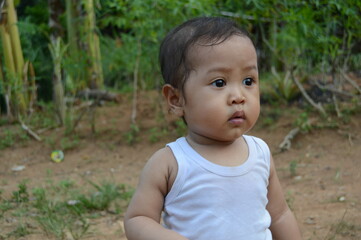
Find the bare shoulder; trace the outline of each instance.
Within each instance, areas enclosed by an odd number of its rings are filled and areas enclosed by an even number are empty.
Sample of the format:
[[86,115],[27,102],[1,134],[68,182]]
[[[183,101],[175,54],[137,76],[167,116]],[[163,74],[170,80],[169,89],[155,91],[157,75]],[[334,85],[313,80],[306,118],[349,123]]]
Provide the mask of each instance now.
[[144,167],[142,175],[147,178],[147,176],[152,178],[162,185],[161,188],[164,195],[168,193],[176,177],[178,169],[177,163],[172,151],[169,147],[164,147],[155,152],[150,158]]
[[175,161],[171,150],[167,147],[159,150],[152,155],[145,165],[141,174],[138,186],[128,207],[127,212],[125,217],[126,221],[135,217],[140,216],[148,217],[158,222],[160,221],[162,211],[165,197],[168,193],[170,179],[172,178],[172,171],[174,171],[174,164],[172,158]]

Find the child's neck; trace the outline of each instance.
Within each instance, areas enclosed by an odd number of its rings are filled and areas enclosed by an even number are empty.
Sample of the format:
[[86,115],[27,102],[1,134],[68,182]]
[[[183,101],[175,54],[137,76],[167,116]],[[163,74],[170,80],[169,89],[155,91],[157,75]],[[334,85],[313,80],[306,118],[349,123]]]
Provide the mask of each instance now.
[[194,139],[190,134],[186,138],[191,147],[207,160],[213,163],[223,166],[238,166],[244,163],[247,159],[249,154],[248,150],[248,146],[245,140],[242,136],[230,142],[224,142],[216,141],[209,139],[202,139],[202,141],[196,141],[200,139]]

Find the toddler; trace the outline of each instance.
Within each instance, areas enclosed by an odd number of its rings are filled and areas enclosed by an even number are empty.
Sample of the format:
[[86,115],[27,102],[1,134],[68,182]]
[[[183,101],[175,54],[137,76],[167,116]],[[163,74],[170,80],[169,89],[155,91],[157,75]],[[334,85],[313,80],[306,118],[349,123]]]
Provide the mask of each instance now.
[[286,204],[270,151],[266,143],[260,139],[246,134],[255,124],[260,112],[259,77],[256,50],[247,32],[243,30],[232,20],[219,17],[201,17],[187,21],[169,32],[161,44],[159,56],[162,74],[165,81],[162,91],[170,111],[185,121],[188,131],[186,137],[182,137],[159,150],[149,159],[142,172],[139,184],[126,213],[124,222],[126,235],[129,240],[176,240],[180,239],[199,240],[300,240],[301,235],[294,216]]

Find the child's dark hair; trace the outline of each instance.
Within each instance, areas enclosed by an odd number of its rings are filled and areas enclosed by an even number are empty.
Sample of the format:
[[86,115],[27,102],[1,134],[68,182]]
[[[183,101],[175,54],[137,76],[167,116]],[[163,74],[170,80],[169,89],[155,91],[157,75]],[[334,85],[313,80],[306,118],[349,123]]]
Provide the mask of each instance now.
[[199,17],[187,21],[170,31],[164,39],[160,47],[159,59],[162,75],[165,82],[182,91],[183,91],[184,84],[192,69],[191,62],[187,58],[190,48],[196,44],[199,44],[205,46],[210,46],[222,43],[230,37],[234,35],[242,36],[250,38],[248,32],[239,27],[237,23],[230,19],[222,17]]

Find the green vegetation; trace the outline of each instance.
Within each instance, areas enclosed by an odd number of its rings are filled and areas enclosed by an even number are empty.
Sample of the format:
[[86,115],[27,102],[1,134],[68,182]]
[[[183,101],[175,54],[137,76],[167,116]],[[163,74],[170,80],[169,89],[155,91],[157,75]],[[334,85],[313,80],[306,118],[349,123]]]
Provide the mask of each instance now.
[[23,131],[18,127],[14,128],[5,129],[1,132],[0,133],[0,150],[14,146],[16,144],[26,144],[26,143],[29,139],[29,138],[24,131]]
[[14,191],[12,195],[9,199],[1,198],[0,205],[0,218],[11,217],[17,219],[18,225],[3,237],[23,237],[36,231],[42,231],[49,236],[53,236],[57,239],[63,239],[69,233],[73,239],[79,239],[87,234],[91,226],[92,219],[96,219],[106,214],[118,214],[122,212],[127,205],[134,191],[125,185],[117,185],[107,182],[100,184],[88,181],[88,183],[92,191],[88,192],[84,192],[80,186],[76,186],[74,182],[65,179],[56,184],[50,183],[47,187],[33,188],[30,192],[25,181],[18,185],[18,190]]
[[[98,137],[96,127],[97,108],[104,102],[96,97],[81,96],[81,92],[90,88],[94,90],[107,90],[118,95],[129,104],[138,91],[158,90],[162,84],[157,58],[160,41],[171,28],[189,18],[200,16],[220,16],[229,17],[240,23],[251,33],[259,55],[262,103],[267,106],[261,114],[259,126],[275,130],[279,118],[286,116],[297,116],[291,127],[299,128],[305,134],[319,128],[336,128],[349,123],[354,115],[360,113],[361,88],[354,79],[360,79],[361,59],[361,20],[360,16],[361,0],[330,1],[308,0],[269,1],[263,0],[157,0],[115,0],[87,1],[87,5],[73,6],[71,2],[79,4],[85,1],[59,1],[28,0],[24,1],[7,1],[15,4],[18,21],[11,26],[17,26],[19,33],[9,38],[4,30],[10,28],[1,21],[0,58],[0,155],[2,150],[27,144],[35,137],[23,129],[25,125],[41,138],[51,150],[69,151],[82,146],[83,132],[77,132],[81,120],[87,119],[94,138]],[[52,173],[49,169],[47,185],[29,189],[27,181],[19,183],[17,190],[6,198],[0,189],[0,219],[9,216],[18,220],[15,227],[0,239],[19,238],[40,230],[51,237],[62,239],[70,234],[73,239],[80,239],[90,232],[92,220],[102,215],[122,212],[132,192],[127,186],[110,183],[99,183],[88,182],[88,188],[81,187],[67,178],[54,185]],[[181,136],[186,135],[186,125],[182,119],[172,122],[171,127],[165,127],[165,112],[158,106],[153,108],[155,119],[160,124],[143,129],[141,122],[130,121],[126,131],[120,133],[121,141],[131,145],[143,140],[145,135],[151,144],[168,135]],[[360,227],[342,220],[332,228],[327,239],[334,239],[353,231],[360,231]],[[299,169],[299,161],[290,159],[288,170],[291,176],[296,176]],[[286,197],[288,205],[293,208],[294,193],[288,192]],[[11,61],[9,49],[16,49],[18,59]],[[342,182],[341,170],[337,170],[334,177],[336,183]],[[106,148],[117,148],[117,139]],[[61,8],[52,8],[49,3],[61,4]],[[49,26],[49,17],[56,22],[56,26]],[[61,85],[62,90],[52,91],[56,84]],[[301,108],[294,112],[289,112],[290,106]],[[345,136],[352,142],[352,134],[347,132]],[[49,13],[56,9],[56,16]],[[110,138],[119,133],[115,130]],[[10,14],[14,20],[15,11]],[[20,60],[17,68],[13,65]],[[113,99],[114,105],[119,102]],[[93,190],[85,193],[85,189]]]
[[297,175],[297,170],[298,162],[296,160],[292,160],[289,165],[289,168],[291,176],[293,177]]
[[[0,42],[0,51],[4,64],[0,66],[0,109],[6,116],[8,122],[14,121],[11,115],[30,129],[53,128],[63,124],[66,135],[72,135],[83,116],[89,113],[92,132],[95,133],[96,108],[99,104],[99,98],[79,98],[79,93],[87,88],[110,89],[118,94],[130,93],[134,95],[132,112],[136,111],[137,92],[142,90],[157,89],[162,85],[157,59],[160,41],[171,28],[189,18],[200,16],[222,16],[231,18],[243,25],[252,35],[259,54],[260,63],[262,98],[266,104],[289,105],[299,101],[308,113],[317,112],[324,116],[339,118],[347,122],[349,116],[359,109],[361,89],[354,80],[352,73],[358,74],[361,64],[361,51],[359,47],[361,35],[361,21],[359,17],[360,2],[355,0],[337,1],[263,1],[183,0],[179,1],[165,0],[158,1],[146,0],[125,1],[121,0],[87,1],[87,3],[53,0],[48,3],[38,0],[16,1],[16,12],[10,13],[18,16],[18,27],[21,49],[23,53],[26,76],[21,81],[10,74],[7,46],[18,46],[17,40],[5,41],[5,34]],[[124,138],[130,144],[137,141],[137,134],[135,118],[136,114],[132,114],[132,125]],[[2,141],[0,148],[13,146],[10,134],[6,133],[9,140],[6,144]],[[305,131],[309,131],[307,124],[295,123]],[[272,124],[272,118],[267,118],[265,124]],[[153,133],[151,142],[160,137]],[[4,30],[10,26],[0,25]],[[55,99],[53,104],[48,103],[51,99]],[[19,107],[21,114],[15,114]]]

